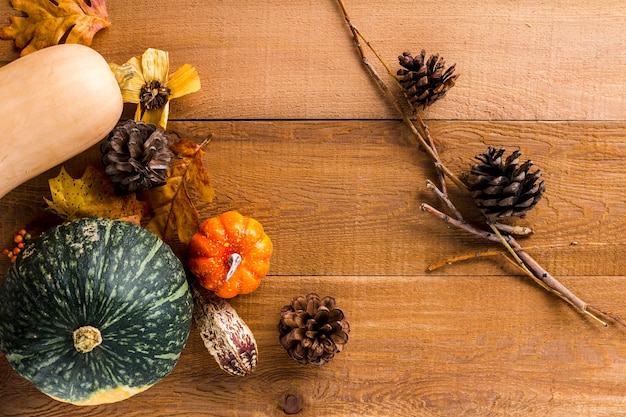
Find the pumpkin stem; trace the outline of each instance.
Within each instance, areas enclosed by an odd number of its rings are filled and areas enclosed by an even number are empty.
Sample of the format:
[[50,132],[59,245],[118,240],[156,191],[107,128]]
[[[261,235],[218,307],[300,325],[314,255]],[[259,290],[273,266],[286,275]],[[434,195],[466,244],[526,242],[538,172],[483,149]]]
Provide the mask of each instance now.
[[101,333],[97,328],[90,326],[83,326],[78,328],[73,332],[73,336],[74,346],[78,352],[85,353],[89,352],[102,343],[103,339],[102,338]]
[[236,271],[242,260],[242,259],[241,255],[237,253],[232,253],[234,254],[229,255],[227,261],[230,268],[226,275],[225,279],[223,280],[226,282],[233,276]]

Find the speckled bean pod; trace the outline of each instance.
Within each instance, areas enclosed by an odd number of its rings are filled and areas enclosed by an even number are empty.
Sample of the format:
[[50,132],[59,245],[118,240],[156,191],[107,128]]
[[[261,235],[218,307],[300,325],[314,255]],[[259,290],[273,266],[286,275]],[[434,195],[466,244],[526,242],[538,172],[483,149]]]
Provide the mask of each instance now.
[[191,285],[194,301],[194,319],[203,341],[207,349],[216,360],[221,369],[233,375],[246,376],[253,372],[257,364],[257,345],[252,332],[235,310],[228,302],[202,287],[196,281]]

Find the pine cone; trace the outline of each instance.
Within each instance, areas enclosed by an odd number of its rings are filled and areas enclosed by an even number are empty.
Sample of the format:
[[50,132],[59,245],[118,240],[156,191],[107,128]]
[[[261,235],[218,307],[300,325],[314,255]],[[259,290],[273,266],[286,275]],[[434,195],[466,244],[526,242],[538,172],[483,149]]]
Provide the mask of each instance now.
[[283,307],[281,311],[281,318],[278,326],[281,344],[287,351],[290,357],[302,364],[312,364],[320,366],[328,362],[334,358],[335,354],[341,352],[348,339],[350,328],[348,323],[345,319],[343,311],[335,307],[335,298],[328,296],[321,298],[316,294],[312,293],[305,297],[301,296],[294,298],[290,304]]
[[445,65],[445,60],[438,55],[431,55],[425,64],[425,50],[422,50],[420,55],[413,57],[409,52],[405,52],[399,57],[399,63],[403,68],[397,71],[397,77],[414,107],[420,107],[425,108],[444,96],[448,91],[455,84],[458,74],[454,74],[456,64],[454,64],[444,71]]
[[468,178],[468,184],[475,202],[480,210],[490,219],[504,218],[513,216],[522,217],[537,204],[546,188],[544,181],[539,181],[543,173],[538,169],[531,173],[530,170],[533,166],[533,162],[529,160],[518,166],[521,151],[517,150],[507,157],[503,164],[502,158],[505,148],[496,149],[490,146],[484,154],[480,154],[475,157],[480,163],[473,166]]
[[167,169],[171,166],[173,155],[169,148],[169,136],[153,124],[148,124],[131,120],[127,120],[112,131],[101,146],[102,160],[106,171],[115,186],[116,190],[119,194],[127,194],[145,190],[165,184]]

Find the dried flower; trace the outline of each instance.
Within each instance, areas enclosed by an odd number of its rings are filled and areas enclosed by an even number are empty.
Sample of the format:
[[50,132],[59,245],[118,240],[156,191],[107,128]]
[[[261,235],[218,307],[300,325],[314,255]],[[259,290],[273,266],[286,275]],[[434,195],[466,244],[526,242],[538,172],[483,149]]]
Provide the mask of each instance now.
[[200,80],[197,71],[189,64],[185,64],[170,76],[169,71],[169,57],[168,52],[156,49],[150,48],[145,51],[141,57],[133,57],[124,65],[110,64],[120,85],[124,102],[137,104],[137,109],[135,115],[135,120],[157,125],[157,126],[165,131],[169,114],[169,101],[176,98],[198,91],[200,87]]

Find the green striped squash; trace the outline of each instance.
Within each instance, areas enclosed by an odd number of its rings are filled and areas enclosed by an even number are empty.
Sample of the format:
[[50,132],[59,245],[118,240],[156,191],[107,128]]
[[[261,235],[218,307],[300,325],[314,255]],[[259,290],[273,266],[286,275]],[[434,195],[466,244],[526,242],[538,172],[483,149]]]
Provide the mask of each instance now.
[[193,303],[182,264],[165,243],[148,231],[128,222],[90,218],[76,220],[51,229],[27,246],[9,270],[0,288],[0,346],[11,366],[21,375],[31,381],[42,392],[60,401],[81,405],[93,405],[120,401],[149,388],[173,370],[186,343],[190,331]]

